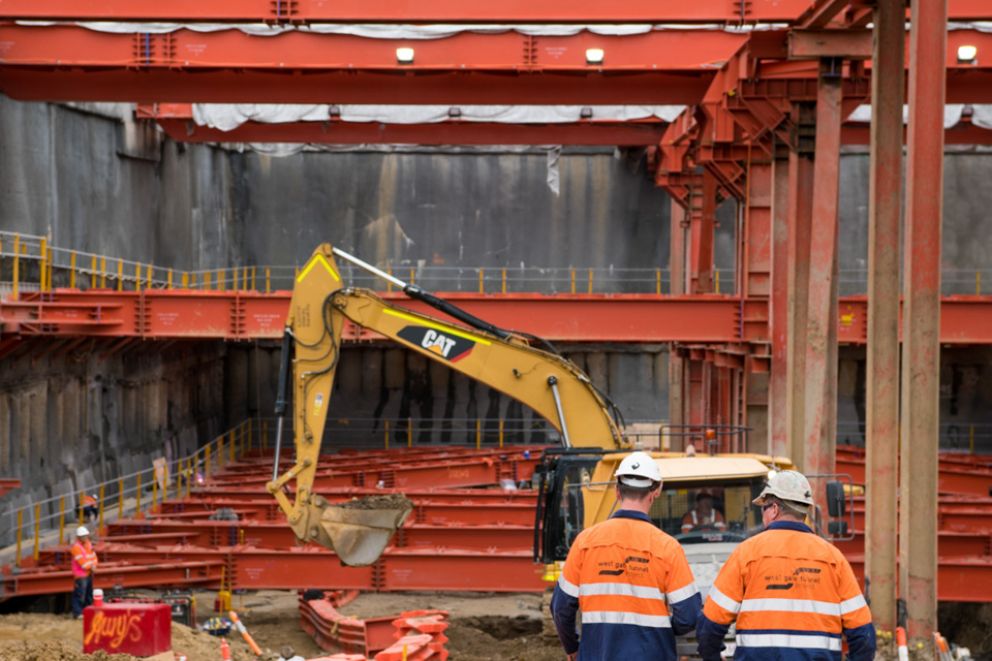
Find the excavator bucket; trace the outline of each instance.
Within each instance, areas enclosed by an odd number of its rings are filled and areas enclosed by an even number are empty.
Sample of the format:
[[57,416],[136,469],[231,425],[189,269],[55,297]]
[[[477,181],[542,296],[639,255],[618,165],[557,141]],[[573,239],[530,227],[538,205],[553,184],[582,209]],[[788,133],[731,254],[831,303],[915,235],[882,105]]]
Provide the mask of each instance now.
[[316,542],[335,551],[343,563],[350,566],[365,566],[374,563],[382,553],[392,537],[413,509],[413,503],[403,495],[370,496],[332,505],[320,496],[312,496],[307,511],[306,539]]

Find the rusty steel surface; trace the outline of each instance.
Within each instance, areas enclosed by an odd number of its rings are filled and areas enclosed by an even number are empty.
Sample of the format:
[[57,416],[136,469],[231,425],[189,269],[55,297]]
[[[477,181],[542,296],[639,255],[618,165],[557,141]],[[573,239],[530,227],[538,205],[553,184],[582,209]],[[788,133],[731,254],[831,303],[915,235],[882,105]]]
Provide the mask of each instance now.
[[[424,590],[541,591],[545,586],[530,556],[537,494],[530,490],[507,491],[495,488],[444,488],[438,484],[405,492],[414,502],[414,512],[377,563],[368,568],[344,568],[334,554],[320,547],[298,545],[271,497],[251,477],[269,474],[271,455],[257,449],[241,461],[219,468],[203,487],[194,487],[188,498],[169,498],[140,517],[111,522],[97,538],[97,550],[108,573],[103,579],[131,587],[193,584],[218,589],[222,566],[234,589],[274,589],[327,588],[384,591]],[[940,527],[941,572],[962,570],[975,582],[940,584],[940,598],[985,602],[989,597],[981,582],[992,576],[992,496],[941,496]],[[356,465],[365,464],[371,477],[390,465],[419,464],[436,457],[437,475],[444,476],[444,462],[458,456],[485,466],[501,451],[489,448],[421,446],[408,449],[348,451],[322,457],[321,466],[353,472]],[[66,590],[69,556],[65,546],[41,550],[39,567],[26,558],[21,574],[4,576],[4,595],[53,593]],[[944,453],[941,467],[983,483],[986,491],[992,486],[992,458]],[[859,481],[864,476],[864,451],[844,445],[838,451],[838,465]],[[332,502],[401,490],[368,486],[331,488],[321,493]],[[842,548],[857,562],[863,549],[863,532]],[[208,519],[220,508],[231,508],[239,517],[238,522]],[[856,498],[854,513],[856,529],[863,529],[864,499]],[[502,450],[508,458],[519,448]],[[709,387],[716,387],[717,377],[713,376]],[[529,447],[535,455],[541,448]]]
[[775,456],[789,456],[788,401],[788,369],[787,365],[788,345],[789,303],[788,287],[789,277],[788,259],[789,243],[788,217],[789,207],[789,160],[777,157],[773,162],[771,239],[772,245],[771,289],[769,304],[769,332],[771,347],[771,361],[768,403],[769,433],[769,453]]
[[[191,561],[176,558],[167,563],[158,563],[154,557],[139,565],[111,560],[105,562],[101,559],[100,570],[94,575],[94,587],[108,590],[115,587],[136,588],[140,587],[157,588],[165,586],[197,586],[211,588],[219,585],[225,561],[219,557],[202,560]],[[28,596],[64,593],[71,590],[73,580],[68,561],[69,554],[67,546],[63,551],[64,558],[58,564],[32,568],[25,568],[16,573],[5,573],[0,576],[0,600],[15,596]]]
[[713,275],[714,271],[714,237],[717,201],[717,181],[714,175],[708,171],[704,171],[700,187],[691,193],[688,211],[689,219],[688,239],[690,248],[688,259],[688,281],[691,294],[708,294],[714,291]]
[[[102,537],[103,543],[124,544],[154,548],[177,539],[183,544],[205,548],[220,546],[245,545],[262,549],[286,549],[294,546],[296,538],[282,516],[272,521],[258,521],[246,519],[251,511],[235,509],[236,513],[244,519],[236,522],[206,520],[203,513],[192,520],[184,521],[169,517],[146,521],[123,520],[109,524],[107,534]],[[391,544],[394,549],[426,549],[441,552],[447,549],[475,551],[499,550],[530,551],[533,544],[534,504],[517,508],[480,507],[480,519],[487,514],[492,517],[486,524],[472,523],[461,517],[457,520],[450,519],[443,524],[418,522],[418,515],[398,531]],[[514,509],[525,511],[525,521],[521,523],[497,523],[497,519],[511,517],[515,514]],[[430,516],[426,511],[422,516]]]
[[228,131],[195,124],[191,119],[158,119],[157,122],[168,135],[178,142],[207,143],[230,142],[269,143],[352,144],[414,144],[423,146],[464,145],[543,145],[549,144],[595,146],[647,147],[657,145],[665,127],[664,122],[638,122],[586,121],[574,123],[522,124],[451,121],[426,124],[389,124],[377,122],[306,121],[275,124],[248,122]]
[[[664,104],[693,103],[701,96],[712,74],[708,63],[729,56],[747,36],[712,30],[654,31],[637,35],[607,36],[583,32],[568,36],[542,36],[535,46],[533,37],[511,31],[488,34],[464,32],[442,39],[415,41],[415,62],[406,64],[397,63],[395,41],[340,34],[322,34],[295,31],[273,36],[252,36],[236,30],[205,32],[182,29],[165,34],[112,34],[69,25],[42,27],[0,25],[0,39],[9,45],[0,61],[0,85],[12,98],[57,100],[93,98],[147,102],[255,102],[264,97],[269,102],[326,103],[326,89],[334,88],[337,103],[493,104],[514,103],[585,104]],[[602,64],[587,65],[585,52],[593,46],[608,53]],[[74,69],[51,68],[59,62]]]
[[0,498],[8,493],[21,487],[21,480],[17,478],[0,478]]
[[875,10],[874,64],[877,74],[872,81],[872,114],[878,120],[871,123],[869,190],[868,307],[869,311],[867,351],[866,398],[867,472],[873,477],[867,503],[866,543],[868,548],[866,570],[872,587],[873,619],[882,631],[895,631],[897,590],[896,574],[898,517],[897,513],[899,434],[899,240],[902,187],[902,116],[904,89],[904,49],[899,47],[903,39],[906,4],[901,0],[880,0]]
[[[789,196],[787,264],[787,291],[788,319],[786,357],[786,423],[789,441],[788,454],[797,466],[803,466],[805,459],[805,430],[804,419],[806,407],[805,387],[806,333],[809,297],[810,247],[814,164],[809,154],[800,154],[791,149],[789,156]],[[807,108],[797,108],[794,113],[798,123],[808,123]]]
[[[0,300],[0,326],[10,342],[16,343],[18,337],[42,336],[74,338],[93,337],[150,339],[215,339],[236,341],[280,338],[289,300],[288,292],[165,290],[126,291],[57,289],[43,300],[35,294],[22,294],[20,301]],[[762,298],[744,299],[728,295],[580,294],[481,294],[454,292],[442,295],[472,313],[500,326],[516,328],[556,341],[767,343],[771,332],[768,327],[769,301]],[[943,296],[940,309],[941,343],[963,345],[992,344],[992,296]],[[837,331],[840,344],[865,344],[868,330],[868,305],[866,296],[845,296],[839,302]],[[438,314],[432,308],[397,293],[382,293],[383,297],[413,311]],[[344,337],[347,342],[379,340],[377,335],[348,324]]]
[[[272,103],[325,103],[327,88],[335,89],[335,102],[374,104],[697,104],[703,99],[714,76],[713,62],[725,62],[750,38],[746,33],[696,29],[660,30],[623,36],[603,35],[582,31],[575,35],[534,37],[512,31],[485,34],[463,32],[441,39],[415,41],[416,60],[410,64],[396,62],[396,41],[294,30],[274,36],[249,35],[238,30],[125,33],[101,32],[72,24],[22,25],[0,25],[0,39],[6,46],[0,61],[0,85],[8,96],[21,100],[251,103],[263,98]],[[957,63],[956,48],[963,44],[976,45],[981,53],[992,49],[992,34],[963,28],[948,36],[948,101],[964,103],[992,103],[992,71],[983,64]],[[761,83],[786,79],[816,82],[816,62],[783,61],[764,64]],[[759,36],[761,44],[781,37],[765,54],[783,60],[788,56],[784,32]],[[587,64],[584,52],[593,46],[606,52],[603,63]]]
[[[986,467],[971,467],[954,464],[948,464],[934,461],[933,466],[936,470],[939,464],[938,486],[940,494],[955,494],[982,497],[992,496],[989,490],[992,485],[992,470]],[[839,473],[850,474],[856,483],[865,484],[866,478],[866,468],[864,463],[839,454],[836,461],[836,469]]]
[[[986,587],[992,579],[992,564],[988,557],[974,557],[972,558],[939,558],[939,566],[935,572],[936,583],[939,587],[939,600],[944,601],[969,602],[984,602],[988,599]],[[848,558],[859,580],[863,584],[864,572],[864,556],[854,555]]]
[[[564,3],[559,0],[512,0],[507,2],[462,4],[451,0],[425,0],[415,3],[398,0],[388,0],[373,3],[351,0],[330,3],[323,0],[299,0],[281,3],[268,0],[175,0],[165,3],[152,0],[108,0],[98,3],[80,3],[74,0],[5,0],[0,17],[17,20],[126,21],[148,22],[273,23],[344,22],[382,23],[543,23],[714,23],[795,22],[806,27],[824,27],[851,2],[830,0],[812,6],[810,0],[754,0],[741,4],[717,0],[701,0],[691,3],[661,3],[651,0],[631,0],[621,3]],[[989,16],[988,4],[983,0],[949,0],[949,13],[952,20],[978,19]]]
[[[252,292],[169,290],[123,291],[58,289],[44,300],[34,295],[22,295],[22,301],[0,300],[0,322],[5,334],[160,338],[164,339],[191,338],[240,340],[281,338],[289,301],[289,292],[266,294]],[[683,340],[699,342],[762,341],[761,321],[766,305],[760,301],[745,301],[729,296],[660,296],[648,294],[491,294],[444,293],[444,297],[467,311],[498,326],[510,327],[558,341],[606,341],[631,342]],[[437,310],[400,294],[384,293],[383,298],[416,312],[437,315]],[[346,326],[345,340],[374,340],[377,335]],[[753,321],[742,325],[742,314]]]
[[[330,3],[322,0],[299,0],[281,3],[264,0],[182,0],[163,3],[152,0],[108,1],[82,4],[71,0],[5,0],[0,15],[8,19],[118,21],[306,23],[313,22],[413,23],[473,23],[492,22],[611,23],[634,22],[663,23],[700,23],[781,22],[796,19],[809,5],[808,0],[753,0],[741,6],[721,0],[702,0],[690,4],[660,3],[650,0],[630,0],[618,4],[582,3],[564,3],[557,0],[512,0],[508,2],[463,4],[449,0],[428,0],[412,3],[401,0],[389,0],[372,3],[355,0],[347,0]],[[956,0],[964,11],[980,11],[971,8],[976,0]]]
[[943,192],[943,132],[947,47],[947,0],[915,3],[912,10],[908,104],[906,190],[903,261],[904,301],[901,407],[902,412],[900,536],[899,555],[899,581],[901,596],[907,607],[907,633],[911,641],[929,641],[937,627],[937,592],[945,577],[938,576],[937,516],[940,365],[940,315],[941,235]]
[[[248,121],[228,131],[194,123],[192,104],[139,104],[136,113],[138,118],[154,120],[174,141],[196,143],[237,142],[269,143],[362,144],[473,145],[542,145],[551,144],[597,146],[658,146],[668,123],[660,119],[613,121],[590,119],[573,123],[515,124],[463,121],[459,119],[425,124],[392,124],[377,122],[347,122],[332,118],[325,121],[305,121],[274,123]],[[949,144],[992,145],[992,131],[973,124],[970,117],[963,115],[959,122],[945,130],[945,142]],[[841,134],[843,145],[869,145],[870,124],[845,121]]]
[[[832,72],[823,72],[819,78],[815,122],[816,127],[809,243],[808,297],[806,314],[804,376],[804,458],[798,465],[806,474],[828,475],[833,473],[836,441],[837,377],[838,346],[837,341],[837,253],[840,162],[840,136],[843,100],[840,81]],[[813,495],[821,505],[825,502],[825,490]],[[796,295],[801,296],[803,291],[797,288]]]

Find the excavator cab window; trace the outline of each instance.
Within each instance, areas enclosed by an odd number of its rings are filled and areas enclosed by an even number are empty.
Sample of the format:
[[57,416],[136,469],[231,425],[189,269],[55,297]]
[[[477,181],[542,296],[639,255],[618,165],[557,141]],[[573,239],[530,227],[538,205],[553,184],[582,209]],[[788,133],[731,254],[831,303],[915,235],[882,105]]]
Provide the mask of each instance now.
[[582,489],[583,484],[588,484],[589,477],[601,457],[597,454],[576,454],[547,459],[540,469],[541,475],[538,481],[540,492],[536,518],[535,559],[542,562],[551,562],[565,559],[572,543],[584,526],[586,513]]
[[697,483],[666,483],[659,497],[655,501],[649,515],[660,528],[684,544],[741,541],[761,527],[761,518],[750,502],[761,489],[761,480],[755,479],[701,485]]

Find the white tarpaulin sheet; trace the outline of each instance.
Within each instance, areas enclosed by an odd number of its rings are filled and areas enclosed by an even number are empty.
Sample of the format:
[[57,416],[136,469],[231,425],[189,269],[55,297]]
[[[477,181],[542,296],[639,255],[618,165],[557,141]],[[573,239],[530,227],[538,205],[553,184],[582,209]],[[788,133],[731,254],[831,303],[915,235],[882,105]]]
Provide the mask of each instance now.
[[361,105],[295,104],[193,104],[193,120],[199,125],[226,131],[230,131],[249,121],[274,124],[304,121],[329,121],[334,110],[336,120],[359,123],[374,122],[393,124],[412,124],[439,123],[456,118],[461,121],[518,124],[538,124],[571,123],[586,119],[604,121],[623,121],[656,118],[671,122],[685,107],[674,105],[650,106],[600,106],[469,105],[456,107],[444,105]]
[[[500,34],[511,31],[530,36],[570,36],[584,32],[606,36],[623,36],[643,34],[653,31],[705,30],[741,33],[785,28],[786,24],[770,24],[735,26],[719,24],[573,24],[443,24],[421,25],[385,24],[343,24],[271,25],[263,23],[248,24],[96,22],[70,23],[94,31],[123,34],[142,33],[162,34],[182,30],[205,32],[236,30],[254,36],[274,36],[293,31],[356,36],[375,39],[414,40],[442,39],[462,33]],[[68,23],[52,21],[18,21],[17,25],[41,27]]]
[[992,105],[975,105],[971,107],[973,111],[972,118],[972,123],[976,126],[986,129],[992,129]]
[[[945,129],[953,127],[960,121],[965,108],[965,104],[946,104],[944,111],[944,119],[943,123]],[[870,105],[859,105],[849,117],[847,121],[866,123],[870,123],[872,114]],[[982,105],[975,105],[971,107],[976,115],[981,108],[983,113],[992,106]],[[908,122],[908,105],[903,105],[903,123]]]

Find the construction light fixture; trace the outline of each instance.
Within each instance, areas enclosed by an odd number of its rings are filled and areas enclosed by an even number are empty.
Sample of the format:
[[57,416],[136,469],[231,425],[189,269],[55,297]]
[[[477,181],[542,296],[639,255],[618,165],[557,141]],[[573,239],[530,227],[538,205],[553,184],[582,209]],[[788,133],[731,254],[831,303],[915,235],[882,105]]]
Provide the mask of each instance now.
[[974,64],[977,58],[977,47],[974,45],[965,44],[958,47],[957,52],[957,59],[958,63],[967,64]]
[[602,64],[604,60],[605,54],[604,50],[601,48],[588,48],[585,53],[587,64]]
[[403,64],[413,64],[415,53],[413,48],[407,47],[400,47],[396,49],[396,58],[398,63]]

